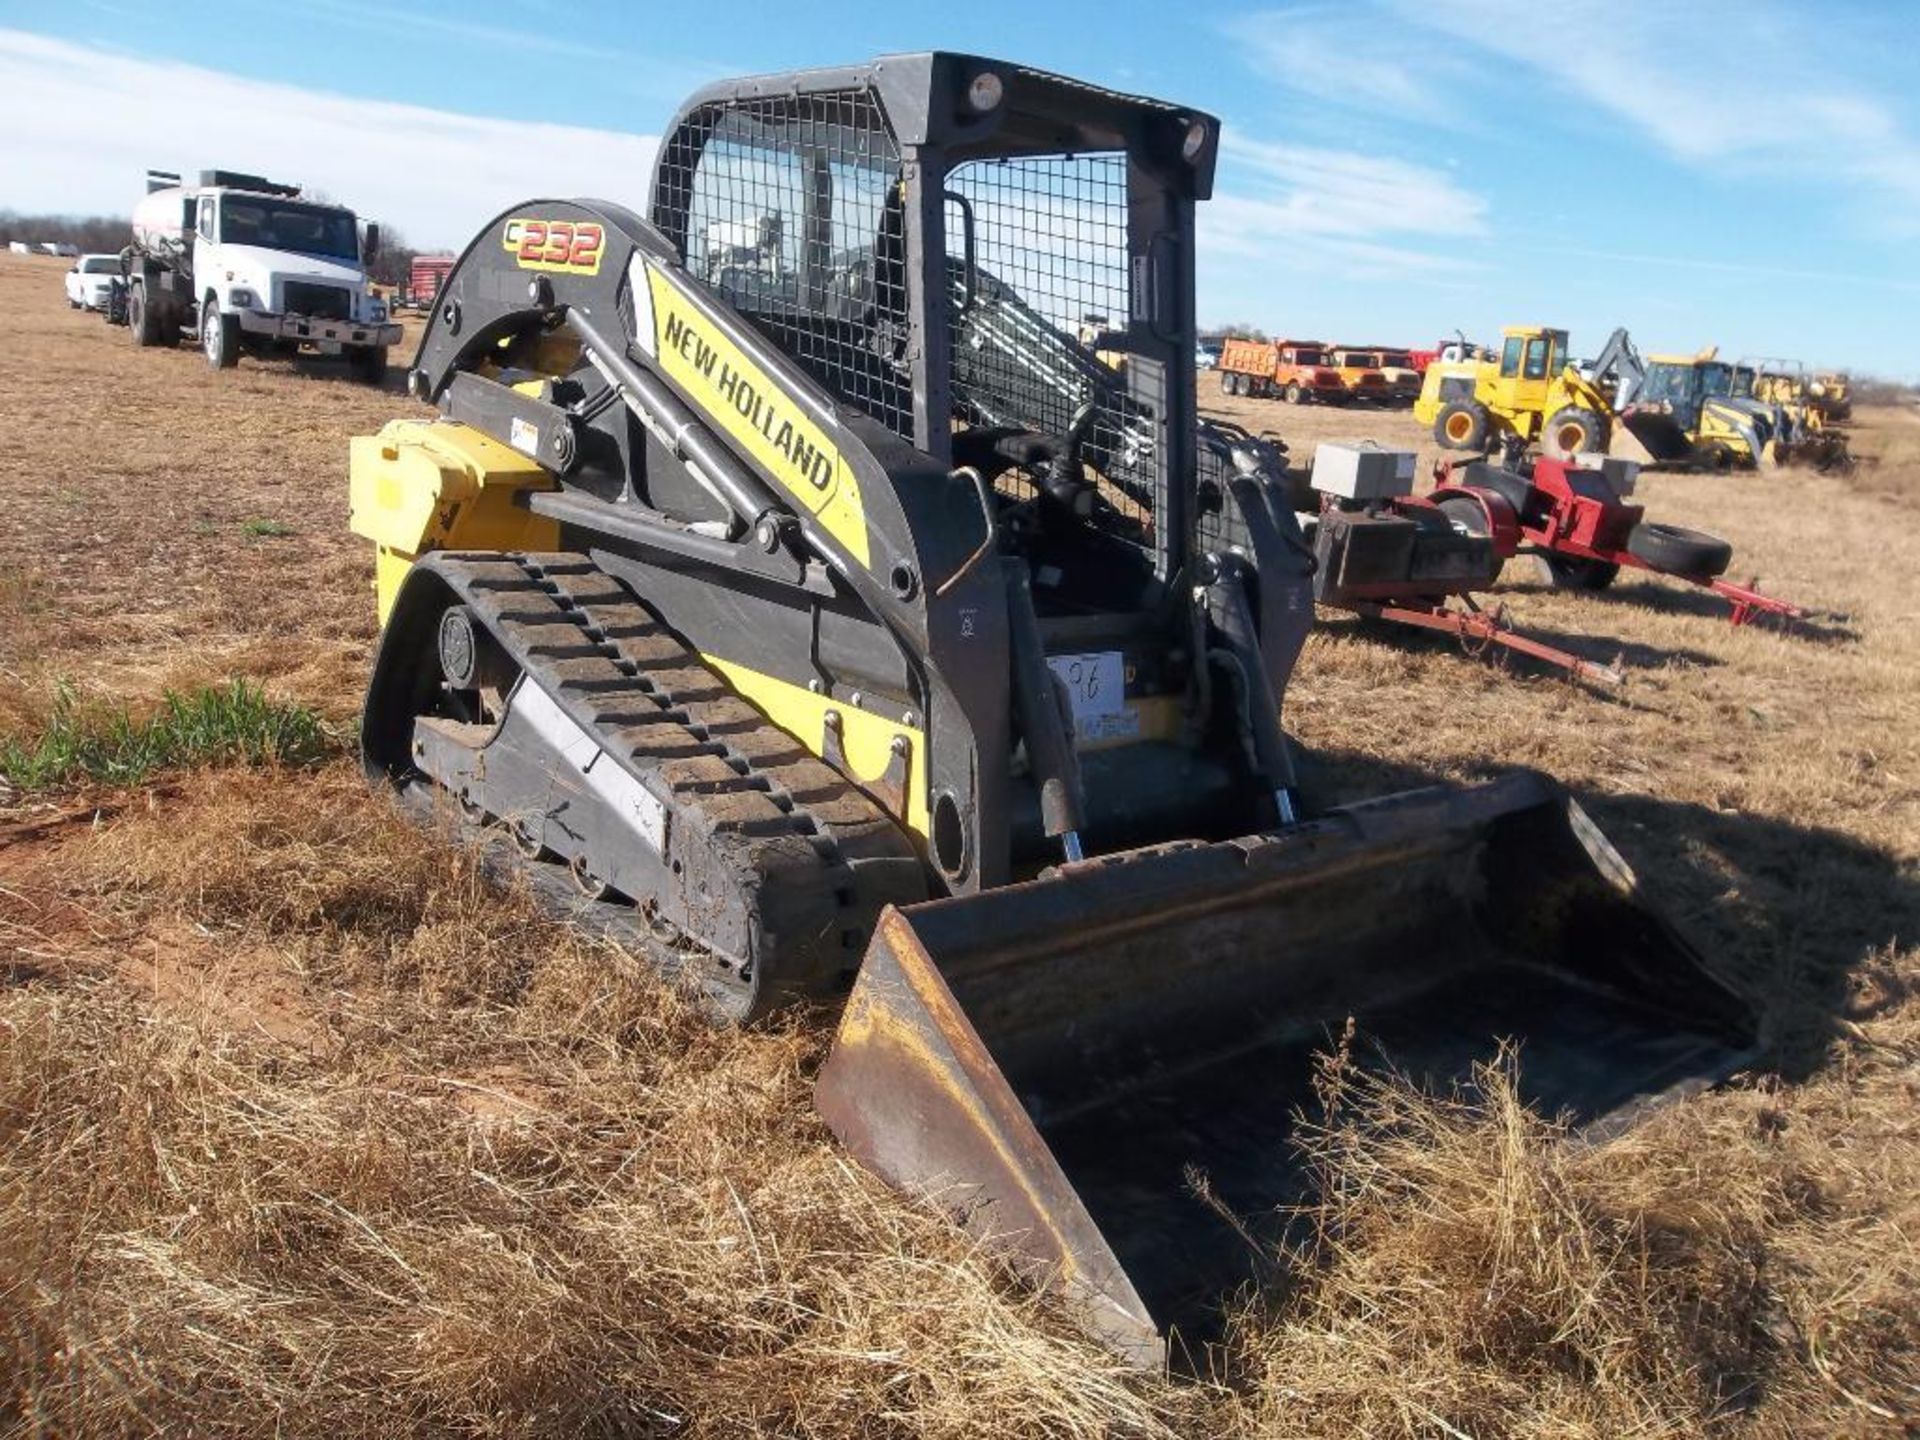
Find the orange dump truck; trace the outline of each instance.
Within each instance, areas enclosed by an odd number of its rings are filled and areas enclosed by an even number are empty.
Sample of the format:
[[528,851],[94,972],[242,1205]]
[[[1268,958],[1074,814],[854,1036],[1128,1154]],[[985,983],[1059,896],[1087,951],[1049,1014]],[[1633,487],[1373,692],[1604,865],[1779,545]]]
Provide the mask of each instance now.
[[1415,352],[1383,346],[1336,346],[1335,355],[1342,363],[1343,377],[1348,363],[1377,371],[1384,382],[1385,395],[1379,397],[1370,393],[1365,397],[1385,404],[1410,407],[1418,397],[1424,365],[1418,361]]
[[1321,343],[1294,340],[1260,341],[1229,339],[1224,344],[1218,366],[1223,393],[1261,398],[1282,397],[1292,404],[1315,400],[1325,403],[1344,403],[1349,397],[1348,388]]
[[1371,347],[1333,346],[1327,352],[1327,357],[1334,367],[1345,389],[1347,400],[1383,406],[1392,398],[1390,386],[1380,367],[1379,352]]

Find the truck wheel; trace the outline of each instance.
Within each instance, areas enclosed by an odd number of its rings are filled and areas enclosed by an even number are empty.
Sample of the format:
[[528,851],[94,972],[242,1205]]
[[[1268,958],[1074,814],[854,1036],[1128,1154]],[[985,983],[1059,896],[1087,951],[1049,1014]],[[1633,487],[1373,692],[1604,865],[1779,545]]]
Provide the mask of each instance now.
[[1643,521],[1629,533],[1626,549],[1656,570],[1677,575],[1710,579],[1724,573],[1732,558],[1732,544],[1717,537],[1675,526]]
[[1453,401],[1443,407],[1434,422],[1433,432],[1436,442],[1444,448],[1470,451],[1485,452],[1490,417],[1482,407],[1469,401]]
[[370,346],[350,349],[348,354],[349,366],[355,377],[365,383],[377,386],[384,383],[388,369],[388,349],[383,346]]
[[161,343],[161,328],[157,317],[147,303],[143,287],[136,287],[131,291],[128,301],[128,323],[133,344],[138,347],[151,347]]
[[1235,393],[1234,380],[1234,372],[1222,371],[1219,376],[1219,387],[1222,393],[1230,396]]
[[1284,396],[1287,403],[1296,405],[1301,403],[1303,394],[1302,387],[1296,383],[1290,383],[1285,387]]
[[236,367],[240,350],[238,317],[221,313],[215,300],[210,296],[202,306],[200,321],[201,341],[209,367],[217,370]]
[[1604,452],[1607,444],[1606,425],[1598,415],[1585,407],[1568,406],[1555,413],[1549,420],[1543,433],[1545,451],[1552,458],[1565,460],[1584,452]]
[[1618,564],[1582,557],[1561,555],[1548,552],[1542,555],[1547,579],[1555,588],[1573,590],[1596,591],[1605,589],[1612,584],[1619,572]]

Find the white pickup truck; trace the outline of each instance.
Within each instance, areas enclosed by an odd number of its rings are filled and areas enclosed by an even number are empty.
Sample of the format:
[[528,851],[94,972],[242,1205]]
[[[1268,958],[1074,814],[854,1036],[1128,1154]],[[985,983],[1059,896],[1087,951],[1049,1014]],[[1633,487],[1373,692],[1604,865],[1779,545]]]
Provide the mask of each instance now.
[[369,290],[365,268],[378,248],[378,226],[359,224],[350,209],[301,199],[299,187],[215,169],[201,172],[199,185],[183,185],[172,172],[148,172],[148,192],[133,211],[133,242],[122,258],[127,288],[125,318],[137,345],[176,344],[186,335],[196,338],[213,368],[231,368],[243,353],[290,356],[306,348],[344,356],[358,377],[376,384],[386,377],[388,349],[401,339],[401,327],[390,322],[384,302]]
[[113,254],[88,254],[80,256],[65,277],[65,292],[70,308],[100,311],[107,311],[113,281],[121,272],[120,257]]

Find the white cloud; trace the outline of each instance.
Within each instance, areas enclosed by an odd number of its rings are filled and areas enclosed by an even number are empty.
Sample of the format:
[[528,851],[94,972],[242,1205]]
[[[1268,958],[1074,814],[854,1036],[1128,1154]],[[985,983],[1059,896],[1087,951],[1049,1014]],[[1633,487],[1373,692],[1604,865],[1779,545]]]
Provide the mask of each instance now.
[[217,166],[303,183],[405,234],[416,246],[460,248],[496,213],[531,196],[595,196],[645,210],[656,137],[588,128],[469,115],[397,103],[361,100],[85,47],[17,31],[0,30],[0,206],[26,211],[109,214],[129,212],[150,166],[189,173]]
[[[1459,241],[1485,235],[1486,200],[1456,183],[1447,173],[1402,160],[1354,152],[1245,139],[1230,127],[1224,131],[1220,182],[1216,197],[1199,212],[1202,252],[1217,273],[1222,260],[1237,268],[1262,264],[1272,271],[1308,269],[1356,280],[1457,275],[1478,267],[1458,253]],[[1419,241],[1442,242],[1437,249],[1420,249]]]
[[1282,12],[1262,12],[1229,21],[1222,29],[1242,48],[1243,58],[1291,92],[1323,101],[1324,117],[1338,124],[1388,117],[1407,121],[1440,121],[1458,113],[1456,86],[1475,75],[1476,68],[1451,55],[1438,54],[1410,28],[1375,23],[1364,28],[1352,25],[1358,0],[1351,4]]
[[[1920,118],[1897,84],[1899,52],[1912,55],[1912,35],[1889,10],[1884,28],[1849,26],[1837,6],[1787,8],[1775,0],[1619,0],[1609,5],[1543,3],[1539,0],[1453,0],[1438,6],[1409,0],[1356,0],[1342,7],[1259,12],[1227,27],[1266,72],[1290,91],[1328,101],[1343,92],[1352,106],[1467,131],[1484,123],[1483,105],[1459,103],[1459,95],[1508,96],[1516,125],[1532,112],[1521,98],[1556,104],[1569,93],[1585,103],[1588,115],[1626,126],[1621,141],[1641,136],[1679,162],[1716,180],[1766,187],[1787,205],[1812,192],[1848,195],[1871,227],[1896,235],[1920,234]],[[1607,144],[1604,131],[1583,143]]]
[[1461,187],[1446,173],[1396,158],[1243,138],[1230,129],[1223,134],[1223,155],[1228,172],[1247,175],[1252,188],[1264,188],[1274,194],[1290,225],[1298,232],[1355,237],[1380,234],[1477,235],[1485,232],[1486,203],[1482,197]]

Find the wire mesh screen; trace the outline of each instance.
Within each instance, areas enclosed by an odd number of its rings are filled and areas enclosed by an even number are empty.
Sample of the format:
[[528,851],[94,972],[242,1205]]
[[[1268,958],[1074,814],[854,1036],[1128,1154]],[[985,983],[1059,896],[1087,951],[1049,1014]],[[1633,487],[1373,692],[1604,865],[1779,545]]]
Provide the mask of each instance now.
[[[956,427],[1017,427],[1063,437],[1079,428],[1082,458],[1104,502],[1097,518],[1110,531],[1151,546],[1162,481],[1152,410],[1129,391],[1121,356],[1101,357],[1097,338],[1104,332],[1126,330],[1132,308],[1128,244],[1128,165],[1122,153],[968,160],[948,174],[945,223]],[[1016,468],[1000,477],[1000,487],[1021,498],[1032,492],[1032,480]]]
[[655,213],[686,217],[681,241],[687,268],[825,386],[902,437],[912,438],[912,393],[906,365],[908,314],[899,150],[874,100],[865,90],[766,98],[710,107],[693,115],[664,158],[656,179]]
[[1225,437],[1202,427],[1196,448],[1196,484],[1192,515],[1195,550],[1202,552],[1221,553],[1230,550],[1248,551],[1251,542],[1243,519],[1227,493],[1227,482],[1232,470]]

